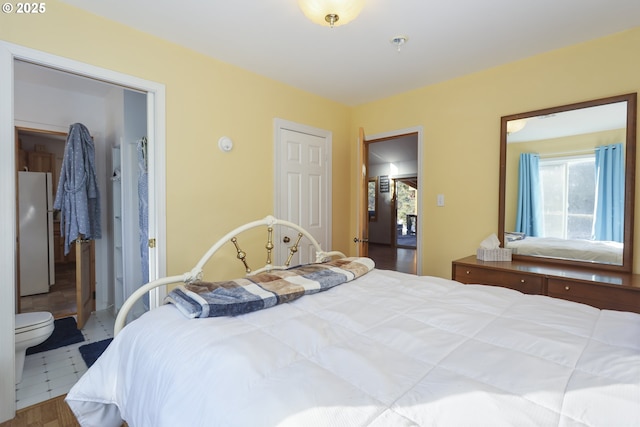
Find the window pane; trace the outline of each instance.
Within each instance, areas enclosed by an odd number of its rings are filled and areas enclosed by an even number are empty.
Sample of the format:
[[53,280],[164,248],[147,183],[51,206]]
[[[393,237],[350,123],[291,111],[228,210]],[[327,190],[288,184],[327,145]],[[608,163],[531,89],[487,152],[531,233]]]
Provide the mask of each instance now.
[[553,237],[573,239],[591,239],[595,192],[595,175],[594,156],[589,157],[544,160],[540,162],[540,174],[542,190],[544,221],[544,237]]
[[368,184],[368,209],[371,213],[371,211],[375,212],[376,208],[376,181],[369,181]]
[[595,166],[593,161],[583,161],[569,164],[569,171],[568,179],[569,189],[568,193],[569,199],[569,203],[568,210],[569,214],[587,214],[592,216],[594,208],[595,182]]
[[568,218],[568,227],[567,238],[572,239],[591,239],[592,231],[593,215],[570,215]]
[[544,236],[540,237],[555,237],[562,238],[564,234],[564,226],[565,218],[562,213],[557,213],[553,214],[549,213],[545,214],[544,221]]
[[568,211],[568,217],[567,238],[574,239],[590,239],[592,233],[593,215],[595,199],[595,167],[593,159],[585,161],[575,162],[569,164],[569,176],[568,180],[569,188],[568,194],[569,198]]
[[565,209],[565,165],[561,163],[555,164],[540,165],[540,169],[542,192],[544,223],[544,237],[564,237]]

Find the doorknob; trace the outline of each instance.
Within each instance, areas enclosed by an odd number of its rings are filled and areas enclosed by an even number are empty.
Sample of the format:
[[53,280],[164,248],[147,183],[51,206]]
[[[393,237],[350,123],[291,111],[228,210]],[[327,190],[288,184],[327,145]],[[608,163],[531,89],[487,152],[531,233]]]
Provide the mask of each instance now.
[[288,243],[290,242],[290,238],[288,236],[284,236],[283,241],[284,243]]
[[353,240],[355,244],[356,243],[368,243],[369,241],[369,239],[367,238],[359,239],[356,237],[355,236]]

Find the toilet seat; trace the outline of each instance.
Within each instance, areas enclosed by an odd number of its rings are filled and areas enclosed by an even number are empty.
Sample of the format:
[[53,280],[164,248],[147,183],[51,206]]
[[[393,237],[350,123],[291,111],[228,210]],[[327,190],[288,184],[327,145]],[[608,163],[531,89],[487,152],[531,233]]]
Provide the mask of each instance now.
[[16,335],[37,329],[42,328],[47,326],[53,322],[53,315],[49,312],[34,312],[30,313],[24,313],[16,314],[15,319],[15,331]]

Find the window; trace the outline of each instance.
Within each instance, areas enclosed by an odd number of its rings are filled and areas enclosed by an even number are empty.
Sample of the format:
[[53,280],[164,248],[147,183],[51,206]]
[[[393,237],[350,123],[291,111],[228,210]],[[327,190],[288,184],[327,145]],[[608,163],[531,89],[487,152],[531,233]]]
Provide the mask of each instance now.
[[542,190],[544,225],[544,237],[554,237],[570,239],[591,239],[592,232],[595,196],[595,155],[546,159],[540,159],[540,178]]
[[402,221],[407,229],[405,234],[415,234],[416,231],[415,226],[415,221],[413,224],[409,224],[407,218],[415,218],[417,211],[417,190],[415,182],[414,184],[415,179],[398,179],[396,182],[396,201],[397,217],[398,221]]
[[368,205],[369,221],[377,221],[377,193],[378,181],[377,177],[375,178],[369,179],[368,184]]

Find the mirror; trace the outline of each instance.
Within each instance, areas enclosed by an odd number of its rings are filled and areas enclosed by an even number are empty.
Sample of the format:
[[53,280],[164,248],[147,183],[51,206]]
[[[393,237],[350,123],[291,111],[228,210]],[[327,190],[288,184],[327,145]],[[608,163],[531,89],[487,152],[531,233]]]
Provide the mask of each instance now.
[[635,188],[636,103],[638,95],[634,93],[501,117],[501,133],[498,236],[503,247],[512,248],[513,259],[532,260],[628,272],[632,269],[633,247],[633,212]]

